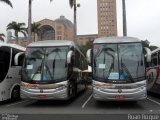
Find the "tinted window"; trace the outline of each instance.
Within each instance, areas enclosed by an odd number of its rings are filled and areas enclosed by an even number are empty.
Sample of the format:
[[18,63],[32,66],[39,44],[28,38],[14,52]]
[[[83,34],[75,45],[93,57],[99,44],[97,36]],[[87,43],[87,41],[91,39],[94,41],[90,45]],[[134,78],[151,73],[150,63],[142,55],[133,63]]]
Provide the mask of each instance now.
[[158,60],[157,56],[158,58],[157,53],[153,53],[155,54],[152,54],[151,59],[152,57],[151,62],[151,67],[157,66],[158,64]]
[[158,65],[160,65],[160,50],[158,53]]
[[10,48],[2,47],[0,47],[0,82],[2,82],[6,76],[8,72],[10,64]]

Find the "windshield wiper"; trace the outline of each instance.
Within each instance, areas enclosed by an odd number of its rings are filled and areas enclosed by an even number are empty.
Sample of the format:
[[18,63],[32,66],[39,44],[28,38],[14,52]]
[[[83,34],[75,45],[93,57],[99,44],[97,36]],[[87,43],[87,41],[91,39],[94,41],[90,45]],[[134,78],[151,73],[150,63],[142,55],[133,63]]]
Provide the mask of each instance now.
[[[103,50],[104,52],[103,64],[105,64],[106,58],[105,54],[108,54],[106,55],[111,56],[112,60],[111,58],[112,62],[109,68],[109,71],[107,71],[107,75],[106,76],[104,75],[105,71],[105,69],[103,69],[103,78],[106,80],[108,80],[108,78],[114,66],[114,60],[115,58],[113,57],[115,56],[110,53],[109,52],[109,51],[114,52],[116,51],[111,48],[104,48],[100,49],[100,51],[95,55],[94,60],[94,67],[98,66],[96,64],[97,62],[96,57],[98,57],[102,52]],[[94,69],[95,74],[96,73],[96,69]]]
[[[40,73],[38,71],[41,71],[42,68],[44,63],[44,58],[43,58],[40,66],[38,66],[37,70],[34,72],[32,77],[31,78],[32,81],[33,79],[37,73]],[[43,71],[42,73],[40,72],[42,77]]]
[[[112,63],[110,67],[107,75],[106,77],[107,81],[110,74],[112,69],[113,69],[114,65],[114,56],[110,53],[108,51],[116,52],[112,49],[110,48],[105,48],[104,51],[105,52],[104,57],[104,63],[105,61],[105,54],[106,54],[112,57],[113,62]],[[103,77],[104,75],[104,70],[103,72]]]
[[134,82],[133,78],[125,64],[121,61],[121,65],[124,69],[131,81],[132,82]]
[[[48,71],[50,77],[53,81],[53,77],[47,64],[46,65],[46,62],[44,66],[46,67],[46,73]],[[45,75],[43,72],[43,77]]]
[[[121,66],[123,68],[120,72],[121,75],[121,72],[123,72],[123,69],[124,69],[128,77],[130,78],[131,82],[134,82],[132,75],[130,73],[127,67],[126,67],[126,65],[122,62],[122,56],[124,56],[128,51],[126,51],[129,47],[127,46],[123,51],[124,53],[121,56],[120,60],[121,60]],[[124,52],[125,50],[126,52]],[[121,52],[122,52],[122,51]]]
[[112,63],[108,72],[107,77],[106,75],[106,79],[107,81],[110,74],[112,69],[113,69],[114,63]]

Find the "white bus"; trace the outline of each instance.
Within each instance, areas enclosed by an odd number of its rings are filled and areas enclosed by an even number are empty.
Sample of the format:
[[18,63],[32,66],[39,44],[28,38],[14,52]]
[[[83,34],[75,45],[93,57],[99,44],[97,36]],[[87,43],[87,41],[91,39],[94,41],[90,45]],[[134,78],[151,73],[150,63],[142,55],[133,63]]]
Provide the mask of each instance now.
[[82,71],[86,69],[87,69],[87,61],[85,57],[75,44],[71,41],[63,40],[44,40],[46,41],[41,41],[32,43],[28,45],[26,50],[24,62],[22,69],[21,95],[22,100],[23,99],[34,99],[38,100],[49,99],[59,99],[66,100],[72,97],[73,97],[79,92],[85,89],[85,83],[83,79],[82,78]]
[[[0,46],[0,101],[3,101],[9,99],[14,100],[18,100],[20,97],[20,88],[21,72],[21,68],[23,61],[22,63],[24,56],[20,53],[23,53],[25,50],[26,49],[22,47],[14,44],[9,44],[1,43]],[[15,63],[17,60],[18,58],[19,63]]]
[[146,68],[147,73],[148,87],[148,91],[155,93],[156,93],[160,94],[160,48],[158,48],[154,50],[151,52],[151,62],[147,63],[147,70]]
[[[99,101],[104,100],[123,100],[134,101],[146,99],[147,95],[147,89],[146,87],[147,85],[145,67],[144,57],[144,53],[141,41],[139,39],[130,37],[106,37],[102,38],[99,38],[93,41],[93,48],[87,51],[87,57],[89,64],[90,62],[92,66],[93,76],[92,75],[93,96],[94,98]],[[147,52],[147,61],[150,61],[150,53],[149,49],[145,48]]]

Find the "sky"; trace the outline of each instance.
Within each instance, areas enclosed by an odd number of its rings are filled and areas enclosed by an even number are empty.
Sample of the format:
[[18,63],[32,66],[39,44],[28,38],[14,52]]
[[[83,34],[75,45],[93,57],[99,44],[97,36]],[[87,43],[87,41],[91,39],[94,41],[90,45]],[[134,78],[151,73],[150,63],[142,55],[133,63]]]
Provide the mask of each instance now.
[[[146,40],[150,41],[150,44],[153,45],[160,47],[160,9],[159,4],[160,6],[160,0],[126,0],[126,6],[127,26],[127,30],[128,36],[135,37],[136,37],[142,40]],[[58,18],[62,15],[63,15],[68,19],[73,22],[73,9],[70,8],[69,4],[69,0],[53,0],[51,3],[50,0],[33,0],[32,5],[32,21],[36,22],[45,18],[49,19],[54,20]],[[77,8],[77,31],[78,35],[91,34],[96,34],[98,33],[97,22],[97,0],[77,0],[77,3],[80,3],[81,7]],[[26,27],[28,23],[28,0],[9,0],[13,3],[13,8],[1,2],[0,3],[0,11],[1,15],[0,20],[0,33],[4,33],[6,36],[6,28],[7,24],[13,21],[26,23]],[[118,36],[122,36],[123,35],[122,20],[122,0],[117,0],[117,18]]]

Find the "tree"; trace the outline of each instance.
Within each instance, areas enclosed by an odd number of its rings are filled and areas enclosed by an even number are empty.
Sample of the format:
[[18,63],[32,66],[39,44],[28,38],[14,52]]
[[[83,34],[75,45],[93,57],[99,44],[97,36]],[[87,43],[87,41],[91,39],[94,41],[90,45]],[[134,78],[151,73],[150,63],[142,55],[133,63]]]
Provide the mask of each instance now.
[[18,44],[19,43],[18,38],[18,33],[22,33],[26,38],[26,28],[24,27],[25,25],[25,23],[18,23],[14,21],[10,23],[7,25],[7,30],[14,30],[14,34],[16,39],[16,44]]
[[8,0],[0,0],[0,2],[3,2],[9,5],[13,8],[12,3]]
[[80,46],[80,49],[85,56],[87,51],[87,50],[92,48],[93,42],[94,41],[89,41],[85,44],[87,45],[84,45]]
[[141,40],[142,42],[142,46],[145,47],[149,48],[149,43],[147,42],[148,40],[143,41],[144,40]]
[[147,47],[148,48],[152,51],[158,48],[157,46],[150,45],[150,42],[147,40],[143,41],[142,39],[142,45],[143,47]]
[[0,40],[4,42],[4,38],[6,36],[2,33],[0,33]]
[[149,46],[150,50],[152,51],[158,48],[157,46],[151,46],[153,45]]
[[41,24],[37,23],[34,22],[31,26],[32,30],[31,31],[34,37],[34,43],[35,41],[35,37],[36,33],[38,36],[41,32],[41,29],[40,28]]

